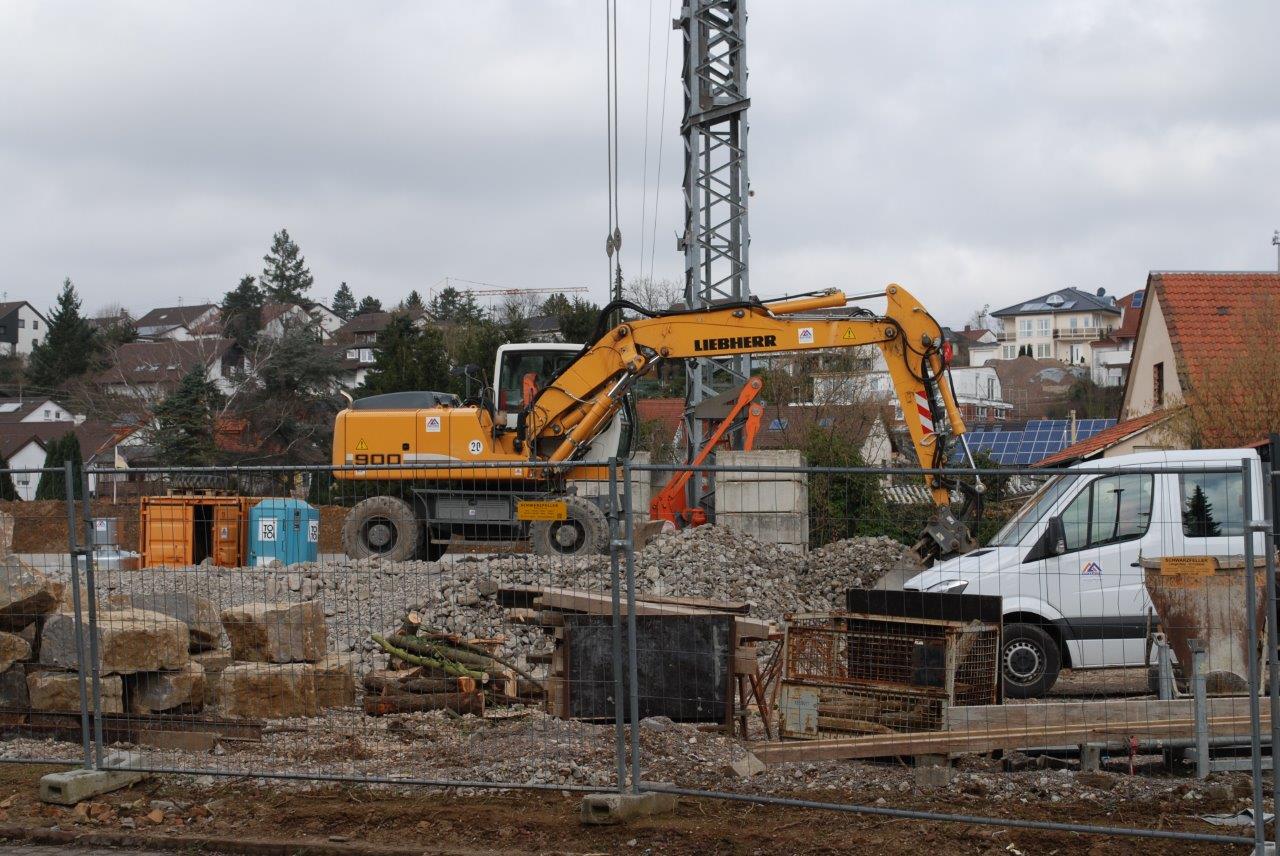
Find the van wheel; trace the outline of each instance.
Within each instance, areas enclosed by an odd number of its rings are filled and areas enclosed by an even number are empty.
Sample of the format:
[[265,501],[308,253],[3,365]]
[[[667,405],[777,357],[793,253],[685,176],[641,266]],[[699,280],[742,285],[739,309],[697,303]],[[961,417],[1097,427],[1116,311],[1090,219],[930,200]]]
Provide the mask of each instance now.
[[345,554],[354,559],[377,557],[392,561],[407,561],[416,557],[422,531],[412,506],[404,500],[389,496],[378,496],[365,499],[352,508],[345,518],[342,529],[342,543]]
[[566,519],[558,521],[535,521],[530,526],[529,535],[534,554],[546,556],[571,556],[607,553],[609,532],[607,520],[599,507],[590,501],[581,497],[565,497],[566,509]]
[[1004,627],[1001,662],[1005,696],[1011,698],[1030,698],[1044,696],[1056,682],[1061,666],[1061,656],[1057,642],[1042,628],[1033,624],[1016,623]]

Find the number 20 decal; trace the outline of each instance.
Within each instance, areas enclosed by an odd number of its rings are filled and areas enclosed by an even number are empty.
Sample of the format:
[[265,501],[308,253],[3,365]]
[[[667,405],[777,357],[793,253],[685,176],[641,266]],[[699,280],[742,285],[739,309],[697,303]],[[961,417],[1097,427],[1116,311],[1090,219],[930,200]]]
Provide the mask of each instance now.
[[477,439],[475,440],[471,440],[469,444],[469,452],[473,455],[480,455],[483,450],[482,442]]

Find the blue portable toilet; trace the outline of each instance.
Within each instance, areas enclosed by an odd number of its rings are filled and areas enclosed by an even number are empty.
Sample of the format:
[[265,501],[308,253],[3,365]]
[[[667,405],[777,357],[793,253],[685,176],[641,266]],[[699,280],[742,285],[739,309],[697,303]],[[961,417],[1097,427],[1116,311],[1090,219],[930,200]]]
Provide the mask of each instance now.
[[283,565],[317,561],[320,523],[319,511],[304,501],[290,498],[266,498],[249,510],[249,561],[251,566],[266,566],[277,560]]

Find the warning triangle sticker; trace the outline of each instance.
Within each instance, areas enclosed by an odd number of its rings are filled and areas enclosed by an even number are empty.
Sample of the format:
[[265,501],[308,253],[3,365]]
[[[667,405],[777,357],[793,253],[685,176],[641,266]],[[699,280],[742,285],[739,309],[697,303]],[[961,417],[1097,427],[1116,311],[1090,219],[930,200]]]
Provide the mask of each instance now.
[[847,328],[843,336],[844,339],[847,340],[855,338],[855,332],[853,328]]
[[358,442],[356,446],[356,451],[368,451],[368,445],[362,437]]

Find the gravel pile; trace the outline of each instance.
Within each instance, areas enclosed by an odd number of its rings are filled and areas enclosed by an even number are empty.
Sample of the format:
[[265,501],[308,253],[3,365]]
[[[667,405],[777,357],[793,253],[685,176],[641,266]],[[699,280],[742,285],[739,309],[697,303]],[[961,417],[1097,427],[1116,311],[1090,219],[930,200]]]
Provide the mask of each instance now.
[[833,542],[810,552],[798,584],[805,590],[833,607],[843,607],[844,591],[850,588],[872,588],[890,570],[906,567],[918,567],[917,561],[903,545],[891,538],[881,536],[853,538]]

